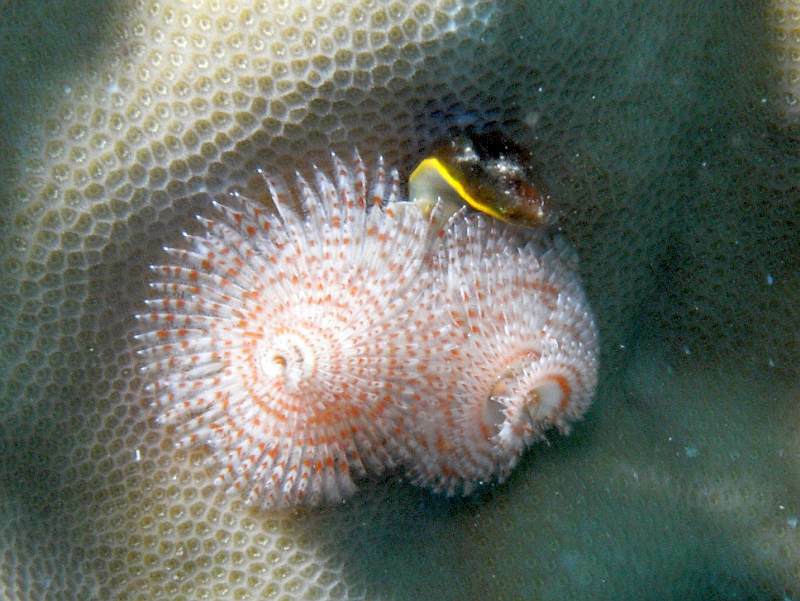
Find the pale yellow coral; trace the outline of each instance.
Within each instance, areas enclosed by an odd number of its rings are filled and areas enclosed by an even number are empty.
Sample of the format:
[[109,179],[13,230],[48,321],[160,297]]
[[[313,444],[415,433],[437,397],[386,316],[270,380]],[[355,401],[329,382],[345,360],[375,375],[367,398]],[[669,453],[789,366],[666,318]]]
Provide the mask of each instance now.
[[[359,150],[407,168],[449,127],[491,121],[534,151],[562,208],[562,227],[578,248],[585,282],[601,326],[606,364],[613,363],[642,335],[711,362],[735,350],[760,369],[795,369],[798,353],[790,333],[800,318],[788,295],[797,292],[797,214],[791,210],[797,171],[785,158],[787,143],[764,125],[754,67],[767,56],[752,40],[762,15],[751,9],[726,12],[696,2],[656,4],[465,1],[166,1],[62,4],[48,3],[7,3],[0,24],[4,77],[2,191],[2,419],[0,435],[0,595],[9,599],[302,598],[359,598],[366,580],[374,594],[464,598],[576,596],[590,587],[601,598],[643,597],[649,575],[684,569],[683,545],[703,549],[716,569],[705,533],[750,532],[760,545],[772,531],[792,549],[791,506],[781,520],[766,519],[755,490],[787,505],[785,486],[750,470],[716,484],[703,477],[741,465],[715,455],[719,429],[695,430],[685,446],[706,442],[689,487],[722,497],[723,511],[709,510],[698,493],[689,505],[678,489],[687,482],[658,419],[642,434],[641,406],[628,407],[629,396],[605,385],[591,423],[526,466],[484,505],[451,507],[412,491],[379,486],[341,511],[301,516],[258,514],[212,486],[202,450],[179,454],[149,413],[132,355],[133,316],[145,295],[146,269],[216,191],[246,183],[256,167],[282,171],[324,160],[329,149]],[[726,407],[724,390],[698,409],[695,421],[747,436],[760,404],[723,420],[712,408]],[[747,569],[773,584],[792,570],[791,553],[784,553],[774,575],[749,540],[738,540]],[[418,591],[419,573],[457,565],[463,577],[438,577]],[[765,423],[776,425],[791,393],[782,391],[766,411]],[[639,385],[630,396],[644,404],[663,390]],[[742,501],[727,500],[731,482],[747,489]],[[791,472],[784,457],[757,464]],[[784,440],[774,433],[767,448],[776,455]]]
[[[417,104],[411,102],[420,65],[477,39],[495,11],[490,3],[275,2],[138,2],[123,7],[106,35],[109,41],[73,83],[61,87],[58,102],[44,114],[19,163],[7,211],[14,226],[13,246],[6,250],[6,311],[23,327],[5,342],[4,357],[10,360],[4,398],[10,414],[2,435],[14,447],[4,457],[9,486],[3,495],[2,591],[5,598],[43,598],[55,593],[76,598],[243,597],[358,598],[342,576],[341,561],[324,553],[295,519],[251,513],[210,485],[208,474],[185,453],[178,453],[150,417],[131,351],[132,317],[146,295],[144,269],[158,254],[163,238],[173,239],[198,207],[191,195],[244,182],[255,166],[305,164],[314,149],[319,155],[358,139],[361,149],[384,152],[392,160],[411,153],[391,143],[414,132]],[[461,27],[469,27],[467,37],[454,34]]]
[[790,122],[794,122],[800,112],[800,3],[796,0],[773,0],[765,6],[765,17],[769,27],[770,41],[774,49],[774,63],[776,86],[774,90],[777,100],[776,105],[782,118]]

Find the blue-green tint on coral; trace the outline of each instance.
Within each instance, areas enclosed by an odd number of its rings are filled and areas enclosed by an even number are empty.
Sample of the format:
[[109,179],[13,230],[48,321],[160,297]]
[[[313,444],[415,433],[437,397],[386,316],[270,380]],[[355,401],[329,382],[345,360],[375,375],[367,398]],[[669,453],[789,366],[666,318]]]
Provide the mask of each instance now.
[[506,483],[465,501],[450,503],[407,488],[397,491],[383,491],[353,508],[359,528],[351,528],[352,516],[335,513],[313,519],[321,532],[334,528],[342,535],[329,549],[348,558],[348,567],[386,597],[438,599],[577,599],[589,595],[594,599],[772,599],[784,589],[795,590],[800,506],[789,471],[796,462],[797,389],[693,370],[677,372],[654,352],[636,361],[625,376],[608,380],[597,394],[600,406],[570,437],[554,439],[549,447],[535,449]]
[[[121,186],[119,203],[94,203],[89,185],[84,196],[68,194],[56,216],[41,213],[49,191],[39,163],[24,163],[33,155],[61,150],[35,134],[39,112],[71,82],[89,83],[106,46],[134,9],[102,2],[0,2],[0,72],[3,76],[0,131],[13,133],[0,141],[0,261],[0,387],[0,592],[13,599],[46,599],[54,590],[75,599],[117,598],[145,582],[164,598],[193,598],[200,588],[221,596],[271,562],[270,549],[292,554],[317,585],[336,587],[339,565],[347,587],[365,587],[370,599],[779,599],[800,597],[800,405],[797,382],[800,362],[800,149],[792,127],[775,118],[771,44],[760,2],[594,2],[529,0],[497,3],[482,23],[459,28],[457,6],[450,36],[408,48],[384,87],[370,88],[342,66],[370,58],[341,52],[319,68],[342,86],[335,94],[329,80],[280,97],[280,76],[259,82],[258,125],[235,141],[213,140],[248,156],[240,162],[210,143],[205,125],[179,139],[191,151],[170,173],[129,163],[130,187]],[[139,457],[139,443],[169,448],[147,416],[137,375],[131,368],[129,334],[146,289],[146,267],[208,201],[196,192],[244,182],[253,167],[283,167],[287,156],[318,157],[334,143],[358,147],[368,156],[382,152],[408,170],[450,128],[465,122],[494,125],[532,149],[561,211],[561,225],[578,249],[587,290],[600,323],[605,368],[596,403],[572,434],[533,448],[508,482],[465,500],[447,501],[392,480],[377,483],[347,506],[287,518],[257,515],[217,499],[198,469],[161,465],[165,453]],[[413,126],[398,135],[379,120],[381,113],[412,114]],[[168,514],[182,496],[197,513],[153,523],[151,514]],[[312,90],[316,108],[296,123],[283,121]],[[153,164],[169,145],[166,140],[138,150],[141,164]],[[109,535],[117,517],[142,528],[124,540]],[[218,535],[197,551],[200,530],[218,525]],[[276,575],[260,592],[293,590]],[[60,231],[59,218],[69,227],[59,240],[45,234]],[[33,179],[30,188],[17,186],[20,172]],[[264,545],[236,546],[263,536]]]

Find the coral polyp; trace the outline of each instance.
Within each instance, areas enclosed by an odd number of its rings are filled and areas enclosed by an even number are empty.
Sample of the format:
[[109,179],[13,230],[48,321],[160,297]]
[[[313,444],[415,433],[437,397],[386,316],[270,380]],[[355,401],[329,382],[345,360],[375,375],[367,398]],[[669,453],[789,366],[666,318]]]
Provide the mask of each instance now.
[[388,175],[381,162],[371,177],[357,154],[351,167],[334,158],[334,178],[315,168],[312,185],[299,174],[293,189],[264,175],[274,210],[234,193],[216,208],[214,218],[199,217],[204,234],[188,235],[184,248],[166,248],[169,261],[155,267],[154,297],[142,315],[141,353],[161,423],[177,428],[181,445],[207,445],[220,468],[219,483],[243,492],[248,500],[269,509],[342,500],[354,492],[357,479],[397,469],[415,483],[449,494],[466,494],[479,482],[504,479],[527,446],[554,425],[563,431],[588,407],[596,380],[596,332],[566,244],[538,230],[528,242],[519,231],[479,213],[460,210],[442,217],[437,204],[428,210],[401,199],[396,171]]
[[219,480],[245,492],[249,500],[269,508],[340,500],[354,491],[353,477],[379,473],[395,465],[392,443],[396,436],[398,403],[408,389],[419,389],[416,366],[428,364],[439,348],[423,330],[429,318],[413,302],[433,277],[422,268],[431,226],[412,205],[399,210],[397,174],[379,166],[368,184],[365,165],[357,156],[351,169],[334,158],[334,181],[315,168],[313,185],[299,176],[294,191],[265,175],[275,212],[235,194],[220,205],[214,218],[200,218],[205,235],[186,235],[187,248],[168,248],[169,264],[154,266],[156,298],[148,301],[150,311],[140,316],[146,332],[141,335],[146,371],[153,376],[152,392],[164,423],[177,425],[184,444],[208,443],[222,469]]

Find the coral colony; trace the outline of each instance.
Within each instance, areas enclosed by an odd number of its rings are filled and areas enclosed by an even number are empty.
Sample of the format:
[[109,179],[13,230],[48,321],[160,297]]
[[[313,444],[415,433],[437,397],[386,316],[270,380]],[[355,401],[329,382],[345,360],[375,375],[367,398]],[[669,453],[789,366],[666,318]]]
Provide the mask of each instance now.
[[353,493],[356,479],[399,468],[413,482],[450,495],[468,493],[480,482],[505,479],[526,447],[553,426],[563,431],[588,408],[597,379],[597,335],[593,319],[574,269],[574,253],[563,240],[543,233],[525,235],[483,214],[461,210],[445,220],[401,198],[397,173],[379,164],[371,175],[357,153],[351,166],[334,157],[333,177],[315,167],[311,183],[300,176],[292,189],[269,175],[264,177],[275,211],[236,194],[217,205],[214,218],[200,217],[203,235],[186,235],[185,247],[165,249],[169,260],[155,267],[154,295],[142,316],[141,352],[161,421],[179,429],[182,445],[207,444],[220,471],[220,483],[241,491],[251,503],[270,508],[338,501]]

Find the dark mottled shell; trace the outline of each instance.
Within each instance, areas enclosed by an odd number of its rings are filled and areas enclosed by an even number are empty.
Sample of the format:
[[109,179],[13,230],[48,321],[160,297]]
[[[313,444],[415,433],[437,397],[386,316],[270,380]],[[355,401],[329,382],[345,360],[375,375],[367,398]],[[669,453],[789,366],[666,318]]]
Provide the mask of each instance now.
[[501,221],[524,227],[539,228],[550,224],[554,219],[549,193],[532,163],[531,154],[497,132],[481,134],[459,135],[435,147],[432,153],[417,166],[409,178],[409,195],[424,211],[429,212],[437,201],[444,205],[444,213],[451,213],[464,204]]

